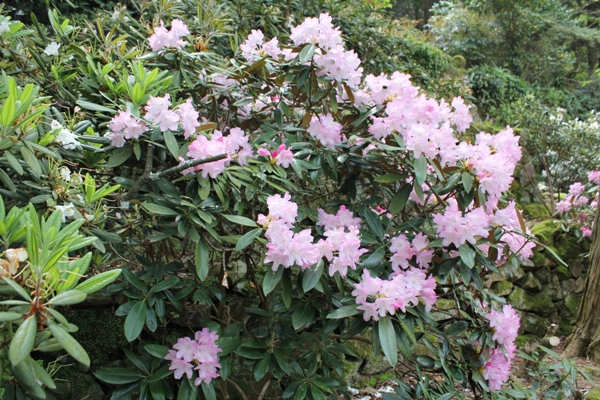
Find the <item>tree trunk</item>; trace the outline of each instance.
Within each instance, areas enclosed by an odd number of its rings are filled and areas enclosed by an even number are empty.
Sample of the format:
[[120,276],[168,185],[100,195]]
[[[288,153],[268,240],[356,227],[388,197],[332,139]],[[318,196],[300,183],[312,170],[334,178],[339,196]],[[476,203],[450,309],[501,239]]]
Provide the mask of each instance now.
[[600,361],[600,248],[600,212],[596,212],[595,221],[593,229],[592,242],[590,252],[590,265],[582,298],[576,317],[575,327],[572,333],[567,340],[563,356],[568,357],[575,357],[577,356],[588,357],[595,361]]

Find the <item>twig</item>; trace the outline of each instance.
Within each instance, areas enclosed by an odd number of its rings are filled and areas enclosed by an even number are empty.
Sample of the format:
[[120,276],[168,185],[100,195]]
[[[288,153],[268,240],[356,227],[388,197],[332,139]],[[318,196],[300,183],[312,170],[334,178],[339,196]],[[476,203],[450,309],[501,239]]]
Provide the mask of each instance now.
[[152,172],[153,151],[154,147],[150,143],[148,150],[144,172],[141,177],[137,180],[126,195],[122,198],[121,202],[130,201],[134,197],[144,184],[150,180],[158,179],[164,177],[180,172],[188,168],[191,168],[203,164],[221,160],[227,158],[228,154],[222,154],[215,156],[202,159],[188,160],[177,166],[169,168],[163,171],[160,171],[154,174]]
[[258,400],[263,400],[265,394],[270,384],[271,380],[268,380],[263,387],[259,396]]
[[228,378],[226,381],[229,385],[230,383],[238,393],[241,396],[242,400],[248,400],[244,392],[235,382]]

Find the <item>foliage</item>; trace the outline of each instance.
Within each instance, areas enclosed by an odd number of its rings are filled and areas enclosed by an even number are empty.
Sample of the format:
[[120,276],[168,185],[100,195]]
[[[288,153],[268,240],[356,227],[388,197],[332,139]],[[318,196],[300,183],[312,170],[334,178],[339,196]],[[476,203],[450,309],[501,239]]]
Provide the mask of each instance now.
[[[51,306],[76,303],[117,276],[119,269],[105,272],[74,286],[93,258],[97,268],[122,263],[124,280],[111,288],[128,299],[117,311],[123,317],[125,337],[138,345],[138,352],[124,351],[128,364],[94,371],[97,378],[114,386],[113,398],[137,394],[142,399],[173,397],[227,398],[234,358],[240,360],[256,381],[280,386],[282,398],[323,399],[345,391],[344,363],[357,356],[346,341],[369,342],[395,366],[399,354],[410,360],[417,345],[427,346],[432,355],[416,357],[415,372],[419,378],[418,396],[460,397],[465,387],[486,398],[519,398],[515,391],[503,391],[519,322],[509,305],[500,313],[490,310],[500,300],[482,284],[487,274],[516,266],[533,248],[519,210],[501,194],[508,189],[521,150],[510,128],[491,136],[469,127],[472,117],[453,87],[438,89],[434,81],[442,76],[447,58],[441,52],[394,36],[394,24],[380,19],[374,7],[355,4],[344,13],[337,4],[328,5],[359,56],[373,61],[373,68],[393,75],[364,78],[356,52],[344,48],[342,37],[325,13],[307,22],[328,33],[312,38],[310,28],[286,20],[299,7],[311,7],[306,14],[318,15],[316,3],[200,3],[164,1],[144,3],[137,19],[124,8],[114,14],[102,13],[96,22],[83,27],[53,11],[48,13],[49,27],[32,20],[31,31],[14,21],[0,35],[9,56],[3,62],[0,160],[6,211],[4,252],[25,242],[30,261],[21,267],[23,281],[4,279],[24,300],[6,299],[3,303],[15,313],[2,325],[9,332],[18,324],[7,354],[14,367],[28,365],[49,389],[51,382],[28,354],[49,334],[77,360],[90,364],[66,330],[74,330]],[[178,310],[183,304],[208,305],[206,322],[189,330],[208,328],[219,335],[220,377],[191,382],[193,372],[177,338],[158,334],[170,330],[167,306]],[[387,48],[402,42],[415,56],[416,81],[433,86],[436,99],[393,69],[407,66]],[[456,299],[456,309],[436,315],[435,298]],[[20,388],[39,398],[45,395],[29,380],[19,379]],[[170,346],[180,351],[178,364],[164,360]],[[442,371],[442,382],[422,381],[421,376]],[[358,30],[372,32],[373,44],[359,41]],[[520,86],[512,83],[501,96],[513,96]],[[251,31],[259,21],[266,34]],[[82,249],[95,245],[94,255]]]
[[494,109],[510,104],[518,100],[527,93],[527,84],[506,70],[499,68],[484,66],[469,69],[469,79],[473,97],[481,115],[491,114],[495,115]]

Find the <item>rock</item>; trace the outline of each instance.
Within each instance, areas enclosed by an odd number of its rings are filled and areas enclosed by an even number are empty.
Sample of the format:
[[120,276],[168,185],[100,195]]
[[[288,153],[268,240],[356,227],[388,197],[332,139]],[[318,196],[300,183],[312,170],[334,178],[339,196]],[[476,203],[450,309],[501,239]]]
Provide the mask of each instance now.
[[497,273],[492,273],[487,279],[484,284],[489,288],[493,283],[501,281],[507,281],[514,282],[523,277],[525,273],[523,269],[519,267],[515,269],[512,266],[506,265],[499,268]]
[[574,278],[578,278],[584,272],[585,268],[585,266],[581,261],[577,260],[572,265],[570,269],[571,273],[571,274]]
[[554,236],[556,232],[560,229],[552,220],[546,220],[534,225],[531,229],[531,233],[536,236],[539,241],[547,245],[552,245],[554,242]]
[[576,315],[579,305],[581,302],[582,295],[580,294],[576,294],[572,293],[570,294],[569,294],[565,297],[564,304],[567,310],[567,316],[571,317]]
[[569,279],[560,282],[561,287],[562,291],[565,296],[569,294],[575,293],[575,280],[573,279]]
[[435,306],[438,310],[442,310],[446,311],[447,310],[451,310],[456,308],[456,301],[452,299],[445,299],[441,298],[436,301]]
[[540,292],[535,294],[530,294],[526,291],[518,286],[514,286],[513,290],[507,300],[511,304],[517,309],[523,311],[532,311],[543,316],[548,316],[556,309],[552,301],[548,295]]
[[513,284],[509,281],[500,281],[498,282],[497,282],[492,285],[492,289],[494,293],[500,296],[507,296],[511,293],[513,288]]
[[581,276],[575,280],[574,285],[574,292],[577,293],[581,293],[584,291],[585,287],[585,282],[586,280],[584,276]]
[[535,266],[542,266],[545,264],[545,260],[546,258],[543,253],[544,252],[538,251],[536,253],[535,251],[531,259],[531,260]]
[[551,274],[552,276],[552,271],[550,267],[545,265],[538,267],[534,272],[533,270],[533,275],[543,284],[547,284],[550,280]]
[[516,285],[520,287],[530,291],[537,292],[541,290],[542,289],[542,285],[540,281],[530,272],[529,272],[522,278],[515,282]]
[[524,214],[529,220],[538,219],[544,219],[551,216],[548,210],[543,204],[535,203],[530,203],[523,206],[523,210]]
[[529,333],[541,337],[544,335],[550,323],[548,319],[541,317],[536,314],[525,312],[519,312],[521,323],[521,328],[524,333]]
[[542,292],[550,297],[552,301],[560,300],[563,299],[563,294],[560,283],[559,279],[555,274],[551,278],[549,283],[545,284],[542,288]]
[[562,265],[559,265],[552,271],[554,276],[557,276],[560,281],[565,280],[571,278],[571,271],[566,267]]

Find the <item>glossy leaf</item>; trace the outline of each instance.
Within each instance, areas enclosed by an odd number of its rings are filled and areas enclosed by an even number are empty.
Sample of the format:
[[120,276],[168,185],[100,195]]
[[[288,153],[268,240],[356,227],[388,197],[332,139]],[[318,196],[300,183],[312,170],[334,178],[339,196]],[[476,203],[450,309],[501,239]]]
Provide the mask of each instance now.
[[83,348],[70,334],[59,325],[49,320],[48,325],[52,334],[67,352],[76,360],[88,367],[89,367],[90,363],[89,357],[87,353]]
[[9,359],[12,365],[16,365],[22,362],[29,355],[33,348],[36,336],[37,325],[35,316],[30,316],[18,327],[10,343],[9,350]]
[[146,308],[147,308],[145,300],[135,303],[126,318],[124,326],[125,336],[127,340],[131,342],[137,338],[141,332],[144,326],[146,319]]

